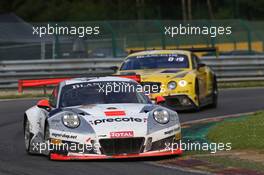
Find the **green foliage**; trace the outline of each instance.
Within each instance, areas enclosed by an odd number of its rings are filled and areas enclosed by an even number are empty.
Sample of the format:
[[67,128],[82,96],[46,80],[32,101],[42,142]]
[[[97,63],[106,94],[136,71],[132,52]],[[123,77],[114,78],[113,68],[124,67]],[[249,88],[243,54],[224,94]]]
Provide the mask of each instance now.
[[[163,0],[10,0],[6,1],[0,1],[0,13],[8,13],[13,12],[27,21],[33,22],[62,21],[79,21],[102,20],[118,20],[141,19],[167,19],[178,20],[182,19],[182,6],[181,1]],[[254,20],[259,19],[264,19],[264,0],[220,0],[222,1],[211,0],[213,12],[216,19],[239,18]],[[209,15],[208,8],[205,0],[192,0],[192,13],[193,19],[208,19]]]

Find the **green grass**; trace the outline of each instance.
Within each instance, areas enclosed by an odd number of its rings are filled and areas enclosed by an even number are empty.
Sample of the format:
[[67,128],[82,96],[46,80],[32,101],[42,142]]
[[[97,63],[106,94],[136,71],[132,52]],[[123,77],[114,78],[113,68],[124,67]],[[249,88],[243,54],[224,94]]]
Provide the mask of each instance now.
[[222,167],[226,168],[233,167],[245,169],[253,170],[261,172],[264,172],[264,165],[260,163],[252,162],[246,160],[236,159],[230,157],[218,156],[202,156],[198,158],[197,159],[205,161],[216,165],[220,165]]
[[[191,168],[206,171],[213,173],[221,171],[225,169],[232,168],[236,168],[240,169],[251,170],[264,173],[264,162],[260,158],[262,157],[258,154],[264,154],[264,139],[263,135],[264,131],[264,111],[262,112],[257,112],[252,115],[242,116],[238,118],[234,118],[226,119],[222,121],[211,126],[206,134],[206,138],[209,142],[216,143],[231,143],[232,149],[230,152],[221,152],[213,154],[207,151],[189,151],[184,153],[183,157],[186,159],[193,159],[200,160],[205,162],[203,166],[193,167]],[[251,157],[247,157],[248,154]]]
[[209,131],[207,137],[211,142],[222,143],[231,143],[232,145],[232,150],[235,149],[250,149],[259,150],[264,149],[264,136],[263,138],[264,130],[264,112],[258,112],[253,115],[250,115],[245,118],[241,120],[235,121],[237,120],[227,120],[220,123],[209,129]]

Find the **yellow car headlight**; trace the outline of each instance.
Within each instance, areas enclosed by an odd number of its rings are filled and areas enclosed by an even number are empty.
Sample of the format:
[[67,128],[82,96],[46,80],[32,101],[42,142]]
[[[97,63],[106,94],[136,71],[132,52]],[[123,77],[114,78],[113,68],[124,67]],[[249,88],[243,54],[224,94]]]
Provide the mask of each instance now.
[[170,81],[167,86],[169,88],[167,89],[173,90],[177,87],[177,83],[174,81]]

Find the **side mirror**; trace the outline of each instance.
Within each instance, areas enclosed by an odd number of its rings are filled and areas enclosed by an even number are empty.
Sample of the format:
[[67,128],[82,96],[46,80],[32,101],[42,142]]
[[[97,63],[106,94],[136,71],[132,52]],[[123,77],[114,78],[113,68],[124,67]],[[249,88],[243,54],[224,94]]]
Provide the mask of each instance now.
[[118,70],[118,66],[111,66],[110,69],[116,72]]
[[48,111],[50,111],[51,107],[48,100],[47,99],[43,99],[43,100],[38,101],[37,106],[40,108],[44,109]]
[[203,63],[199,63],[197,69],[199,70],[201,68],[206,66],[207,65]]
[[165,102],[165,98],[162,96],[157,96],[156,99],[156,104],[161,104]]

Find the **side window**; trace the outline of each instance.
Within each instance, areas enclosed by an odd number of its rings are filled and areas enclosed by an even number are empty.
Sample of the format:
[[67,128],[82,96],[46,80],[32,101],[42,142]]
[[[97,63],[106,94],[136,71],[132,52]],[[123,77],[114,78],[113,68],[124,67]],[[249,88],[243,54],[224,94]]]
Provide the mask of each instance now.
[[193,69],[196,69],[198,66],[199,60],[197,56],[193,54],[192,55],[192,61]]
[[49,99],[50,103],[50,104],[52,107],[56,107],[58,96],[58,86],[56,86],[53,90],[51,95]]

